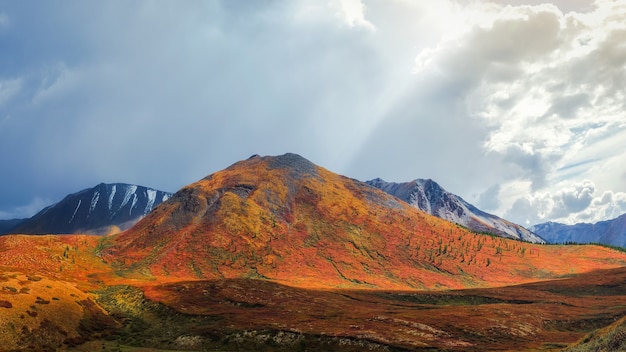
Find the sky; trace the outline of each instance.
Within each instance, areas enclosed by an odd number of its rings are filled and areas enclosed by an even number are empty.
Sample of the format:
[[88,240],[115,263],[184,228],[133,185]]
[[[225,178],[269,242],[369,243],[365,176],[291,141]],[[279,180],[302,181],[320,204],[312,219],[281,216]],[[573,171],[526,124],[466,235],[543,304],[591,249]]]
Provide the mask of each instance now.
[[172,192],[254,154],[269,155],[296,153],[329,170],[364,181],[378,177],[398,183],[428,177],[479,208],[525,226],[553,220],[569,224],[613,219],[626,211],[626,0],[564,1],[379,0],[151,1],[79,1],[31,2],[0,0],[0,219],[28,217],[66,195],[102,183],[125,182]]

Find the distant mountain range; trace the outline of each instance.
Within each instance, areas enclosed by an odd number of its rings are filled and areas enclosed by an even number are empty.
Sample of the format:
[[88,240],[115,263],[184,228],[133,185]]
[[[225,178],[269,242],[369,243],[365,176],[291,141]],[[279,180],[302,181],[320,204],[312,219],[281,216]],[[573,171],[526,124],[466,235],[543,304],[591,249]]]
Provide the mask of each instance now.
[[[103,184],[71,194],[61,201],[48,207],[29,219],[0,220],[0,234],[12,233],[33,234],[61,234],[78,233],[103,235],[126,230],[153,210],[157,205],[171,197],[171,193],[156,190],[142,186],[119,183]],[[486,232],[505,237],[536,243],[545,243],[542,238],[520,226],[483,211],[468,203],[460,197],[445,190],[434,181],[419,179],[404,183],[391,183],[378,178],[365,183],[398,198],[416,208],[443,219],[456,223],[476,232]]]
[[26,220],[27,219],[11,219],[9,220],[0,220],[0,234],[8,233],[10,230],[14,228],[22,222]]
[[38,234],[65,234],[78,233],[102,235],[121,231],[130,227],[154,209],[159,204],[171,197],[171,193],[165,192],[142,186],[121,183],[109,184],[102,183],[97,186],[68,195],[63,200],[44,209],[31,218],[18,220],[6,220],[0,223],[0,233]]
[[[480,210],[457,195],[447,191],[436,182],[429,179],[418,179],[408,182],[400,183],[388,182],[378,178],[364,182],[381,190],[427,213],[463,226],[475,232],[491,233],[499,236],[537,243],[598,243],[626,247],[626,214],[615,219],[594,223],[581,223],[573,225],[550,222],[535,225],[527,229],[511,222]],[[78,233],[104,235],[119,232],[128,229],[149,213],[161,203],[172,197],[172,193],[157,190],[143,186],[122,183],[102,184],[68,195],[63,200],[44,209],[29,219],[0,220],[0,234],[18,233],[25,234],[65,234]]]
[[551,243],[565,243],[569,242],[584,243],[599,243],[617,246],[626,247],[626,213],[617,218],[610,220],[597,222],[596,224],[584,223],[569,225],[553,222],[548,222],[531,226],[530,230],[538,234]]
[[417,179],[413,181],[402,183],[387,182],[379,178],[366,182],[406,202],[415,207],[430,214],[466,227],[474,232],[486,232],[505,237],[517,239],[535,243],[546,243],[543,238],[519,225],[485,212],[468,203],[460,197],[447,191],[434,181],[429,179]]

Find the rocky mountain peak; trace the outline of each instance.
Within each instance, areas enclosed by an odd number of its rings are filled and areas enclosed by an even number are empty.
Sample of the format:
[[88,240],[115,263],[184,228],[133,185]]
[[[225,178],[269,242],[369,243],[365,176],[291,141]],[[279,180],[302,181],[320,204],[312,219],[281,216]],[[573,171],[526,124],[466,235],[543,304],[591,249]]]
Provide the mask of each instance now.
[[541,237],[520,226],[480,210],[467,202],[460,197],[447,191],[436,182],[431,179],[417,179],[409,182],[401,183],[387,182],[378,178],[365,182],[394,196],[427,213],[458,224],[477,232],[487,232],[501,236],[539,243],[545,242]]

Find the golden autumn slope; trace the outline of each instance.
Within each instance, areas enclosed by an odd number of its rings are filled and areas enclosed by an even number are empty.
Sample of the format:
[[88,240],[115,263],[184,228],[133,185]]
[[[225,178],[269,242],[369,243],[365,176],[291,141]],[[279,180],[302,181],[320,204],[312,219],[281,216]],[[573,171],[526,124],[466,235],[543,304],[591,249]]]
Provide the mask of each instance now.
[[366,184],[328,171],[295,154],[287,154],[276,157],[254,157],[237,163],[184,188],[131,229],[110,239],[102,252],[103,256],[128,275],[146,273],[161,281],[189,279],[260,278],[294,286],[337,288],[432,289],[494,286],[548,279],[598,269],[622,266],[626,263],[626,255],[605,248],[592,246],[540,246],[497,237],[475,234],[446,221],[426,214]]
[[26,350],[39,351],[55,351],[60,345],[72,346],[81,344],[118,328],[121,325],[96,303],[96,297],[88,291],[101,286],[90,276],[100,273],[111,274],[111,268],[95,255],[100,238],[93,236],[74,235],[70,236],[34,236],[13,235],[0,237],[0,351]]

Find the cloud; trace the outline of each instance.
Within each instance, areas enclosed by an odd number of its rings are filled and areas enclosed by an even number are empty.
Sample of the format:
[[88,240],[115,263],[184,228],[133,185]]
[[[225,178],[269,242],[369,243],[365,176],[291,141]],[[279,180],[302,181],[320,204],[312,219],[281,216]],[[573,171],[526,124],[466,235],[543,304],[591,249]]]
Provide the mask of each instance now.
[[[565,212],[585,206],[587,192],[576,198],[552,198],[585,178],[594,182],[596,193],[612,192],[615,200],[623,190],[625,121],[623,0],[599,2],[583,13],[561,11],[562,6],[502,6],[497,3],[447,0],[437,2],[350,0],[317,1],[305,0],[253,2],[215,1],[155,4],[148,1],[112,1],[88,5],[69,0],[63,5],[27,6],[15,1],[2,10],[11,21],[1,29],[3,54],[0,58],[0,150],[12,150],[1,157],[4,185],[0,185],[0,211],[36,198],[58,200],[68,193],[103,182],[130,182],[172,191],[251,155],[296,152],[334,171],[361,179],[382,178],[398,181],[432,177],[450,191],[503,215],[520,198],[532,196],[518,204],[527,214],[513,214],[518,218],[544,219],[555,207]],[[535,206],[543,201],[547,210],[540,214]]]
[[86,83],[79,80],[86,78],[96,78],[92,75],[89,75],[83,72],[81,74],[80,69],[70,69],[63,63],[58,63],[44,68],[38,74],[39,84],[32,94],[31,99],[32,104],[40,106],[60,100],[72,95],[77,96],[80,90],[85,88]]
[[[483,140],[483,149],[499,169],[507,167],[515,171],[511,179],[501,179],[502,184],[528,184],[531,197],[506,202],[506,215],[525,223],[576,213],[589,202],[588,197],[572,199],[552,189],[553,196],[546,196],[560,177],[577,177],[559,170],[569,165],[575,165],[592,159],[601,164],[611,159],[622,144],[612,135],[623,135],[626,129],[625,88],[622,83],[626,78],[625,15],[626,1],[597,1],[592,9],[584,13],[569,12],[565,14],[557,7],[550,5],[524,6],[500,6],[482,3],[468,6],[474,10],[488,15],[473,17],[466,30],[458,32],[456,36],[445,38],[436,46],[423,50],[416,58],[415,70],[418,77],[430,81],[437,77],[446,83],[449,91],[457,91],[474,123],[486,125],[487,133],[477,137]],[[593,179],[603,178],[602,173],[577,169]]]
[[501,188],[500,185],[496,185],[492,186],[482,193],[480,195],[478,200],[478,204],[481,209],[488,211],[497,209],[501,203],[499,197],[500,192]]
[[5,81],[0,80],[0,133],[2,130],[4,125],[8,123],[12,118],[12,114],[8,111],[7,107],[19,94],[22,89],[23,84],[23,80],[20,78],[15,78],[13,79],[3,80]]
[[547,214],[549,214],[550,210],[554,203],[550,196],[537,194],[531,197],[525,197],[517,199],[512,206],[504,215],[505,218],[513,222],[526,227],[542,222],[547,219]]
[[[490,126],[491,131],[485,141],[485,148],[489,151],[502,154],[506,159],[526,171],[526,177],[532,177],[539,183],[535,189],[545,186],[544,180],[566,153],[576,151],[566,147],[575,142],[572,131],[587,121],[610,123],[624,118],[624,86],[616,83],[625,78],[626,51],[622,45],[626,28],[614,26],[616,20],[605,7],[619,7],[617,3],[601,2],[596,10],[588,14],[562,14],[558,8],[548,5],[511,7],[501,8],[489,22],[475,25],[461,37],[443,42],[434,50],[425,51],[417,57],[418,71],[423,74],[427,71],[445,72],[448,78],[466,86],[467,101],[471,114]],[[601,29],[592,24],[601,24]]]
[[22,79],[16,78],[17,79],[12,79],[0,81],[0,108],[1,108],[14,97],[18,94],[22,87],[23,82]]
[[555,97],[549,110],[544,116],[545,117],[553,115],[559,116],[564,118],[575,117],[580,109],[588,107],[591,105],[588,94],[579,92],[571,95],[559,96]]
[[553,197],[554,202],[552,211],[549,217],[556,218],[561,218],[569,215],[573,213],[578,213],[588,208],[592,201],[595,190],[595,186],[590,180],[585,180],[581,183],[573,184],[570,188],[562,190]]
[[16,17],[15,26],[8,29],[5,50],[17,59],[0,58],[0,78],[7,74],[24,79],[0,81],[0,110],[11,119],[1,119],[0,150],[15,150],[12,155],[3,155],[3,184],[14,189],[0,189],[0,209],[28,201],[33,192],[51,200],[104,181],[137,183],[172,191],[253,154],[280,154],[294,151],[333,169],[370,123],[368,113],[384,87],[396,83],[384,73],[385,63],[373,44],[364,6],[359,2],[339,2],[340,8],[314,1],[268,2],[242,6],[228,1],[212,1],[201,3],[158,5],[142,1],[131,3],[113,1],[91,8],[78,5],[70,10],[62,6],[29,12],[26,7],[14,4],[10,10]]
[[21,205],[16,207],[10,211],[0,211],[0,219],[18,219],[27,218],[32,216],[39,211],[53,203],[48,199],[42,199],[37,197],[33,199],[26,205]]
[[0,12],[0,31],[9,26],[10,25],[10,21],[8,15]]
[[333,3],[331,2],[334,6],[338,8],[338,13],[345,21],[349,26],[361,26],[369,30],[375,30],[375,26],[370,22],[366,19],[364,11],[365,11],[365,7],[361,0],[337,0]]
[[554,193],[546,192],[539,192],[519,198],[513,204],[505,214],[506,218],[526,226],[548,221],[555,221],[570,224],[581,222],[594,222],[614,218],[626,212],[626,193],[620,192],[605,191],[600,195],[596,195],[596,185],[588,179],[581,182],[573,184],[567,188],[561,189]]
[[[621,150],[617,136],[623,136],[625,114],[619,86],[600,78],[605,69],[618,77],[624,72],[624,66],[599,64],[594,55],[617,44],[613,30],[615,19],[606,21],[615,4],[599,4],[583,13],[570,12],[566,14],[553,5],[523,6],[499,6],[492,3],[484,2],[446,8],[447,16],[437,17],[453,28],[435,42],[416,51],[413,72],[413,80],[402,81],[404,89],[387,109],[380,112],[380,118],[353,158],[351,169],[373,177],[379,176],[400,181],[421,177],[431,177],[470,200],[469,194],[479,194],[495,184],[508,191],[499,193],[500,201],[496,212],[503,215],[522,194],[541,192],[556,192],[555,187],[566,178],[571,183],[580,182],[581,177],[601,181],[602,174],[589,167],[561,170],[569,165],[579,165],[586,160],[594,160],[593,164],[598,165],[612,158],[615,150]],[[386,29],[372,16],[372,20],[380,33]],[[612,181],[603,184],[603,190],[620,184]],[[479,204],[488,199],[475,196],[473,200]],[[600,99],[601,95],[613,97],[605,100]]]

